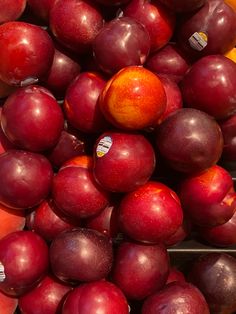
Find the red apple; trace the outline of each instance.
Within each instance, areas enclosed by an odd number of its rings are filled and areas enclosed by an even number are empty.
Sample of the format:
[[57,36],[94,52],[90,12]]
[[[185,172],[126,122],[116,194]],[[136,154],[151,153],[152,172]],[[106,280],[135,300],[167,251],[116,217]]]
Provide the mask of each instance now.
[[106,190],[114,192],[128,192],[133,190],[147,182],[151,176],[155,168],[156,160],[154,150],[150,142],[142,134],[114,131],[106,132],[100,135],[94,146],[94,166],[93,173],[96,181]]
[[26,5],[26,0],[2,0],[0,3],[0,24],[10,21],[13,21],[18,19],[23,13],[25,9]]
[[25,85],[35,83],[46,74],[52,64],[54,53],[54,47],[52,39],[44,29],[36,25],[35,25],[21,21],[11,21],[0,25],[0,46],[4,47],[0,52],[0,60],[2,61],[0,64],[0,79],[11,85]]
[[1,271],[0,284],[0,290],[10,296],[19,297],[32,289],[46,275],[49,266],[48,251],[48,247],[45,241],[37,234],[31,231],[16,231],[0,239],[0,267]]
[[123,196],[119,207],[120,213],[119,219],[122,231],[130,237],[138,241],[145,242],[150,242],[154,243],[163,242],[169,238],[173,234],[174,234],[182,223],[183,219],[183,213],[179,199],[175,192],[165,185],[159,182],[154,181],[150,181],[133,191]]

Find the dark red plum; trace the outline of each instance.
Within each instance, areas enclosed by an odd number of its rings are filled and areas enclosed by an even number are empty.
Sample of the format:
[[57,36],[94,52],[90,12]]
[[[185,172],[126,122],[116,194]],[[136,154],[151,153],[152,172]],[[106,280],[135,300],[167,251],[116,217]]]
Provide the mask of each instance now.
[[52,242],[49,250],[51,267],[54,274],[61,280],[67,282],[80,282],[78,281],[86,282],[104,279],[110,272],[113,260],[113,255],[112,242],[108,237],[97,231],[89,229],[77,228],[60,233]]
[[38,85],[30,85],[32,86],[23,87],[18,89],[8,97],[3,106],[2,112],[1,123],[2,128],[7,137],[13,144],[21,149],[23,149],[35,152],[41,152],[51,148],[57,143],[64,127],[64,116],[61,108],[52,94],[46,89]]
[[236,113],[228,118],[219,122],[223,136],[224,142],[223,150],[221,158],[225,161],[235,161],[236,159]]
[[96,2],[97,2],[104,5],[111,6],[116,6],[124,4],[130,1],[131,0],[96,0]]
[[212,313],[219,313],[230,314],[235,312],[236,308],[236,298],[235,294],[236,276],[236,259],[232,256],[228,254],[219,252],[220,253],[208,253],[201,256],[194,261],[188,273],[187,279],[195,285],[203,293]]
[[153,53],[149,55],[146,62],[144,66],[148,69],[159,74],[165,75],[170,78],[177,83],[181,81],[187,71],[190,67],[190,64],[186,57],[180,51],[175,43],[168,42],[164,47]]
[[12,21],[16,20],[21,16],[25,9],[26,5],[26,0],[2,0],[0,4],[0,24],[10,21]]
[[[1,154],[7,151],[7,150],[16,148],[13,144],[13,143],[9,141],[9,140],[4,133],[1,126],[0,127],[0,154]],[[0,107],[0,121],[1,121],[2,107]],[[1,125],[1,122],[0,123]]]
[[178,195],[179,195],[183,208],[193,223],[202,226],[213,226],[225,223],[227,221],[232,217],[236,209],[236,194],[234,191],[234,186],[232,178],[229,172],[223,168],[217,165],[215,165],[203,171],[194,174],[187,177],[180,182],[179,191]]
[[10,208],[23,209],[35,206],[37,205],[47,197],[51,190],[53,175],[51,164],[43,155],[19,150],[9,150],[0,156],[0,175],[1,179],[0,192],[0,203]]
[[142,300],[153,293],[163,288],[166,282],[169,272],[169,257],[166,248],[162,245],[154,245],[142,244],[131,242],[124,242],[119,245],[113,265],[112,280],[124,293],[128,299]]
[[23,295],[19,299],[18,307],[22,313],[33,314],[38,314],[42,313],[47,314],[52,314],[59,313],[62,307],[64,300],[69,292],[72,288],[71,286],[64,284],[60,282],[51,275],[48,275],[43,278],[39,284],[30,291]]
[[88,133],[96,133],[101,132],[108,128],[110,124],[109,125],[107,121],[101,111],[98,102],[98,98],[100,94],[106,83],[106,81],[102,75],[98,73],[94,72],[83,72],[74,79],[70,84],[66,92],[63,106],[66,118],[71,125],[75,128],[83,132]]
[[225,119],[232,115],[236,112],[236,79],[235,75],[236,69],[236,63],[222,55],[211,55],[202,58],[193,64],[191,68],[184,77],[180,85],[181,87],[183,99],[186,107],[190,107],[201,110],[218,119]]
[[92,42],[104,24],[103,17],[98,6],[92,1],[88,0],[66,0],[68,1],[61,0],[57,0],[51,8],[49,21],[50,29],[55,38],[65,47],[69,48],[70,50],[80,54],[86,52],[91,49]]
[[52,189],[52,196],[53,200],[58,208],[65,214],[73,219],[79,220],[82,218],[87,218],[91,216],[95,215],[102,211],[109,203],[109,193],[102,188],[95,180],[93,176],[93,170],[78,166],[68,166],[60,169],[58,173],[54,176],[53,180]]
[[28,5],[34,14],[35,15],[44,21],[48,23],[49,19],[50,11],[56,0],[40,0],[42,1],[34,0],[27,0]]
[[178,244],[189,237],[190,237],[192,229],[192,224],[190,220],[185,217],[184,218],[182,225],[178,228],[176,232],[169,237],[164,243],[167,247],[170,247]]
[[21,21],[11,21],[0,25],[0,46],[5,48],[0,50],[0,58],[1,62],[0,67],[0,79],[11,85],[24,85],[31,84],[36,82],[45,75],[51,66],[54,54],[54,45],[52,40],[48,33],[42,28],[36,25],[35,25]]
[[160,2],[161,2],[169,8],[174,11],[180,13],[190,12],[198,9],[205,4],[207,0],[193,0],[189,1],[183,0],[160,0]]
[[179,199],[175,192],[165,185],[159,182],[153,181],[148,181],[148,182],[135,190],[123,196],[119,208],[119,220],[122,231],[127,235],[133,239],[142,242],[160,243],[165,241],[173,234],[174,234],[183,222],[183,213]]
[[94,146],[94,167],[93,171],[95,179],[105,190],[116,192],[128,192],[133,190],[147,182],[153,173],[156,163],[156,159],[153,147],[149,141],[143,135],[138,133],[116,131],[104,132],[99,136]]
[[153,0],[152,1],[146,0],[132,0],[122,8],[124,17],[125,16],[133,18],[139,22],[144,25],[148,32],[150,37],[150,48],[152,52],[157,50],[163,47],[168,43],[172,36],[174,32],[175,25],[176,19],[174,12],[168,9],[159,2],[161,1]]
[[217,163],[221,156],[223,148],[223,136],[219,124],[211,116],[204,112],[196,109],[188,108],[183,108],[174,112],[157,127],[155,137],[155,141],[157,149],[169,166],[170,166],[175,170],[186,173],[193,173],[208,168]]
[[129,308],[127,300],[121,290],[117,286],[112,283],[108,281],[102,280],[83,284],[77,287],[72,291],[68,295],[64,303],[62,310],[62,314],[72,314],[70,313],[79,314],[95,314],[99,312],[105,314],[129,314]]
[[97,63],[103,71],[109,74],[113,74],[126,66],[137,65],[141,65],[145,62],[150,50],[150,39],[149,34],[145,27],[134,18],[126,17],[114,18],[108,23],[106,23],[96,36],[93,42],[93,52]]
[[185,274],[177,268],[175,266],[171,266],[169,270],[169,274],[166,281],[166,284],[170,284],[169,283],[178,281],[179,282],[186,282]]
[[26,225],[28,229],[33,231],[40,235],[45,241],[50,242],[54,239],[57,235],[66,230],[70,230],[75,227],[80,225],[78,221],[76,225],[76,223],[71,221],[67,217],[63,217],[56,207],[54,203],[50,200],[45,200],[29,214],[26,217]]
[[6,294],[11,296],[18,297],[29,291],[40,282],[39,281],[46,275],[49,266],[48,247],[45,241],[37,234],[31,231],[16,231],[6,236],[0,240],[0,261],[1,271],[0,290]]
[[195,60],[207,55],[222,54],[226,53],[234,47],[236,43],[236,12],[228,5],[224,1],[218,0],[207,0],[205,4],[199,10],[195,11],[177,26],[177,42],[181,49],[186,55],[191,56],[193,60]]
[[142,309],[142,314],[155,314],[170,313],[193,314],[210,314],[209,308],[207,303],[203,295],[198,288],[191,284],[187,282],[172,282],[167,285],[160,291],[148,297],[144,302]]

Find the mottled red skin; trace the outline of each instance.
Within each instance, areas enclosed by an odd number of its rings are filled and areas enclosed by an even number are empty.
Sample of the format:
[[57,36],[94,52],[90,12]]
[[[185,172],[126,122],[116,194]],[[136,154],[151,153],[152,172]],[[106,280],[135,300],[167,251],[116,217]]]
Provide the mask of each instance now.
[[235,161],[236,159],[236,114],[235,114],[224,120],[219,122],[223,136],[224,140],[224,143],[222,155],[222,159],[226,161]]
[[93,53],[96,61],[102,71],[109,74],[114,74],[124,67],[134,65],[143,65],[150,51],[150,36],[145,26],[135,19],[129,17],[123,16],[121,17],[115,18],[105,24],[93,41]]
[[221,156],[223,148],[223,138],[221,130],[218,123],[209,115],[202,111],[191,108],[183,108],[178,110],[177,110],[166,119],[156,128],[155,141],[157,149],[170,167],[177,171],[184,173],[192,173],[209,168],[211,166],[217,163]]
[[172,282],[167,285],[160,291],[147,298],[144,302],[142,309],[142,314],[159,314],[163,313],[163,309],[167,313],[173,313],[196,314],[200,313],[205,314],[210,314],[209,308],[207,303],[202,293],[193,285],[189,283],[185,282]]
[[3,293],[0,292],[0,306],[2,314],[10,314],[15,313],[16,307],[17,309],[18,302],[18,298],[13,298],[9,296],[7,296]]
[[131,242],[122,242],[119,246],[116,252],[116,256],[113,267],[112,276],[112,280],[124,293],[128,299],[142,300],[153,293],[163,288],[167,279],[169,271],[169,257],[166,248],[162,245],[149,245]]
[[[234,87],[236,84],[236,79],[235,75],[236,69],[236,63],[222,55],[209,55],[211,56],[206,56],[195,62],[189,71],[187,72],[180,85],[185,106],[201,110],[218,119],[224,119],[229,117],[236,112],[236,91]],[[213,76],[215,80],[211,80]]]
[[172,266],[169,270],[169,274],[166,281],[166,284],[170,284],[169,283],[178,281],[179,282],[186,282],[186,279],[184,273],[177,269],[176,267]]
[[104,131],[109,125],[105,119],[100,109],[98,102],[98,98],[106,83],[106,81],[102,75],[98,73],[94,72],[83,72],[76,77],[70,84],[66,92],[64,101],[63,106],[66,118],[71,125],[77,129],[86,133],[96,133]]
[[236,278],[236,259],[231,255],[219,252],[220,253],[208,253],[201,256],[194,261],[191,267],[188,272],[187,279],[200,289],[201,292],[203,293],[212,313],[219,313],[230,314],[235,312],[236,308],[235,292]]
[[153,126],[158,119],[163,113],[166,107],[166,96],[163,85],[157,75],[146,69],[140,66],[128,66],[116,73],[106,84],[99,98],[99,102],[101,110],[107,120],[110,122],[116,127],[127,130],[138,130]]
[[190,66],[189,62],[185,56],[179,50],[176,44],[169,42],[164,47],[153,53],[149,55],[145,64],[145,67],[150,70],[157,73],[157,74],[161,74],[165,75],[170,78],[177,83],[181,81]]
[[44,200],[41,204],[30,213],[26,218],[26,225],[28,229],[33,231],[40,235],[45,241],[50,242],[54,239],[57,235],[66,230],[70,230],[75,227],[80,225],[78,221],[77,223],[70,221],[67,217],[63,217],[61,213],[58,210],[53,202],[49,200]]
[[80,64],[67,54],[62,51],[62,49],[55,49],[55,51],[53,61],[51,67],[43,81],[47,88],[58,98],[64,99],[65,93],[68,87],[71,82],[80,72],[81,68]]
[[49,21],[50,10],[54,4],[55,0],[40,0],[42,1],[34,0],[27,0],[27,2],[30,8],[35,15],[40,18],[44,21],[48,23]]
[[111,313],[116,314],[128,314],[129,310],[128,303],[123,293],[117,286],[112,283],[108,281],[102,280],[104,281],[97,281],[90,283],[86,283],[76,287],[73,291],[69,293],[63,305],[62,314],[72,314],[70,313],[79,314],[88,314],[86,313],[94,314],[99,311],[102,313],[107,314]]
[[60,0],[55,2],[55,3],[51,9],[49,23],[51,31],[57,40],[64,46],[75,52],[79,53],[84,53],[91,49],[92,42],[99,31],[103,26],[104,21],[99,8],[93,1],[87,0],[71,0],[63,1],[65,0]]
[[235,232],[236,224],[236,211],[231,218],[223,224],[211,227],[201,227],[197,228],[197,230],[201,238],[208,242],[211,245],[219,247],[228,247],[233,245],[236,244],[236,236]]
[[236,204],[235,193],[233,189],[233,181],[229,172],[223,168],[217,165],[215,165],[206,170],[192,175],[186,178],[181,182],[178,195],[179,195],[183,208],[193,223],[204,226],[212,226],[224,223],[232,217],[236,208]]
[[54,52],[54,45],[52,40],[48,33],[39,26],[20,21],[12,21],[0,25],[0,45],[5,48],[0,50],[0,58],[2,61],[0,67],[0,79],[11,85],[20,85],[34,82],[43,77],[47,72],[52,64]]
[[0,290],[10,296],[18,297],[29,291],[46,275],[49,266],[48,247],[45,241],[37,234],[31,231],[27,231],[19,230],[21,231],[16,231],[8,235],[0,240],[0,256],[1,264],[4,266],[5,280],[0,282]]
[[[94,166],[93,173],[96,181],[106,190],[114,192],[128,192],[133,190],[147,182],[153,173],[156,163],[156,159],[153,147],[149,141],[141,134],[116,131],[109,131],[111,132],[106,132],[99,136],[94,146]],[[101,156],[99,155],[100,151],[100,141],[105,137],[109,137],[112,142],[111,146],[108,152]]]
[[119,207],[120,211],[119,221],[120,221],[121,228],[125,234],[138,241],[156,243],[163,242],[169,238],[179,228],[183,221],[183,214],[180,202],[175,192],[165,185],[161,183],[153,181],[150,181],[145,184],[134,191],[129,193],[124,196]]
[[71,289],[71,286],[64,284],[60,282],[51,275],[46,275],[37,286],[30,291],[19,298],[19,302],[18,304],[19,308],[22,313],[34,314],[38,314],[42,313],[47,314],[52,314],[59,313],[62,307],[64,300]]
[[[199,10],[195,11],[186,18],[177,28],[177,42],[183,52],[194,60],[195,60],[207,55],[223,54],[229,51],[235,46],[236,42],[236,12],[228,5],[224,1],[218,0],[208,0]],[[189,39],[195,32],[204,32],[207,36],[207,46],[200,51],[194,49],[190,46]]]
[[0,203],[8,207],[22,210],[23,209],[29,208],[37,205],[47,197],[51,190],[53,175],[53,171],[50,163],[43,155],[19,150],[10,150],[0,155],[0,175],[1,179],[0,192]]
[[123,9],[124,16],[128,16],[134,18],[138,21],[145,26],[150,36],[151,42],[151,51],[155,51],[161,48],[167,44],[171,38],[173,34],[175,26],[175,14],[164,6],[158,1],[154,0],[150,2],[146,0],[131,0]]
[[8,138],[16,147],[35,152],[42,152],[55,146],[59,138],[64,127],[64,116],[61,108],[54,97],[49,91],[49,90],[38,85],[29,85],[31,86],[23,87],[18,89],[8,97],[3,106],[1,121],[1,127]]
[[16,20],[21,16],[25,9],[26,5],[26,0],[2,0],[0,4],[0,24],[10,21],[12,21]]
[[83,167],[74,166],[76,167],[64,167],[54,176],[52,188],[52,198],[56,205],[62,212],[68,216],[77,220],[95,215],[102,211],[109,203],[109,195],[94,179],[92,170],[87,169]]
[[184,12],[189,12],[198,9],[205,4],[207,0],[193,0],[186,2],[188,1],[182,0],[160,0],[160,2],[161,2],[169,8],[179,13]]
[[50,262],[53,273],[61,280],[67,282],[87,282],[104,279],[110,272],[113,260],[112,242],[108,237],[97,231],[90,229],[76,228],[78,229],[68,230],[58,235],[51,244],[49,254],[50,252]]

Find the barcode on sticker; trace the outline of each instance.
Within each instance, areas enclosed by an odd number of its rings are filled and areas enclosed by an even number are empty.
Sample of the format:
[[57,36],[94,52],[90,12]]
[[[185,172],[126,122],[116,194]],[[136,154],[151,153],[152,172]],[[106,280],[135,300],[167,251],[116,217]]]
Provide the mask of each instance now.
[[200,51],[204,49],[207,45],[207,35],[205,33],[201,32],[195,32],[188,40],[191,47],[196,50]]
[[101,157],[108,153],[108,152],[110,149],[112,145],[112,138],[110,136],[106,136],[102,138],[99,142],[96,149],[96,153],[98,157]]
[[4,271],[4,267],[2,263],[0,261],[0,282],[3,282],[5,280],[6,276]]

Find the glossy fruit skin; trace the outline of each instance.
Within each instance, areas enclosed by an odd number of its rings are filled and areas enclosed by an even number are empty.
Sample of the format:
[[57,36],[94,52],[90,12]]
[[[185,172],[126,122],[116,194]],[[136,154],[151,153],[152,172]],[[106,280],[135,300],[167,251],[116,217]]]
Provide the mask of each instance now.
[[224,119],[232,115],[236,112],[236,93],[235,89],[236,79],[235,77],[236,65],[232,60],[222,55],[211,55],[202,58],[193,64],[190,70],[186,74],[181,83],[182,96],[186,107],[190,107],[201,110],[218,119]]
[[234,257],[228,254],[223,253],[219,252],[220,253],[208,253],[201,256],[194,261],[188,273],[188,280],[194,284],[203,293],[212,313],[224,313],[229,314],[235,312],[236,304],[235,292],[236,276],[236,261]]
[[65,2],[64,0],[60,0],[55,2],[51,9],[49,22],[51,31],[55,37],[62,45],[79,54],[84,53],[90,49],[92,42],[99,31],[103,26],[103,18],[101,14],[100,9],[92,1],[88,0],[69,0]]
[[64,110],[67,121],[75,128],[83,132],[88,133],[97,133],[102,131],[109,127],[108,123],[104,117],[100,109],[98,102],[98,98],[100,94],[106,83],[105,79],[100,73],[92,72],[83,72],[76,77],[70,84],[67,89],[63,105]]
[[205,4],[207,0],[194,0],[186,2],[185,0],[160,0],[162,3],[172,10],[179,13],[182,12],[190,12],[195,10],[198,9]]
[[8,207],[18,209],[23,209],[35,206],[47,197],[51,189],[53,175],[53,171],[50,163],[43,155],[20,150],[10,150],[0,156],[0,174],[1,178],[0,195],[0,203]]
[[[222,0],[207,0],[205,4],[198,10],[184,20],[179,26],[177,33],[177,42],[181,49],[183,51],[194,60],[195,60],[207,55],[224,54],[235,46],[236,42],[236,12]],[[203,41],[207,46],[202,45],[195,48],[191,42],[195,42],[191,39],[195,32],[202,34]]]
[[236,135],[236,113],[228,118],[225,119],[219,122],[223,136],[224,142],[223,150],[221,158],[225,161],[235,161],[236,159],[236,143],[235,139]]
[[63,213],[72,218],[78,220],[92,216],[100,212],[108,205],[109,201],[109,193],[100,186],[98,184],[94,179],[92,170],[81,167],[73,166],[60,169],[58,173],[54,176],[53,180],[52,189],[52,198],[56,205]]
[[105,117],[111,124],[120,129],[129,130],[138,130],[147,128],[153,126],[164,111],[166,107],[166,96],[163,85],[158,77],[154,73],[140,66],[129,66],[122,69],[112,76],[105,86],[99,97],[99,102],[101,110]]
[[[94,146],[94,155],[93,153],[94,165],[93,172],[95,180],[100,184],[103,189],[114,192],[128,192],[134,190],[148,181],[154,170],[156,163],[156,158],[154,150],[150,142],[140,133],[112,131],[108,131],[99,136]],[[111,146],[104,151],[103,145]]]
[[0,255],[1,265],[4,273],[3,277],[5,277],[0,283],[0,290],[8,295],[18,297],[24,294],[30,290],[45,276],[49,266],[48,247],[44,240],[40,236],[33,232],[29,231],[17,231],[8,235],[0,240]]
[[165,75],[173,80],[177,83],[181,81],[190,66],[189,62],[185,56],[181,52],[175,43],[168,42],[164,47],[153,53],[149,55],[146,62],[144,66],[151,71],[160,74]]
[[21,16],[25,9],[26,5],[26,0],[15,0],[11,1],[7,0],[3,0],[0,4],[0,24],[10,21],[16,20]]
[[192,228],[192,224],[189,218],[184,217],[184,219],[182,225],[178,228],[176,232],[171,235],[164,243],[166,247],[171,247],[181,243],[183,241],[188,238],[191,234]]
[[23,87],[18,89],[8,97],[3,106],[2,112],[1,125],[4,132],[10,141],[17,147],[34,152],[41,152],[53,147],[57,142],[64,127],[64,119],[62,110],[53,95],[46,89],[38,85],[30,85],[32,86]]
[[113,253],[112,244],[109,238],[99,232],[89,229],[77,228],[60,233],[53,241],[49,249],[51,267],[55,276],[61,280],[67,282],[88,282],[103,279],[110,273],[113,260]]
[[54,47],[52,39],[46,31],[40,27],[32,24],[20,21],[13,21],[4,23],[0,27],[0,45],[6,47],[0,51],[0,58],[2,61],[0,67],[0,78],[7,83],[11,85],[22,85],[36,82],[46,74],[52,64],[54,53]]
[[124,16],[127,16],[135,19],[145,26],[149,34],[151,42],[151,46],[150,48],[152,52],[157,50],[163,47],[168,43],[172,36],[174,31],[176,18],[174,12],[169,10],[158,1],[154,0],[150,1],[144,0],[132,0],[124,7],[123,12]]
[[187,173],[193,173],[207,168],[217,163],[221,156],[223,148],[223,138],[221,130],[218,123],[211,116],[204,112],[196,109],[188,108],[183,108],[176,111],[161,123],[156,130],[155,139],[155,143],[158,150],[170,167],[180,172]]
[[166,313],[172,313],[195,314],[200,314],[198,313],[206,314],[210,314],[209,308],[205,299],[202,293],[193,285],[187,282],[172,282],[167,285],[160,291],[147,298],[144,302],[142,309],[142,314],[159,314],[163,313],[163,308]]
[[46,275],[37,286],[30,291],[19,298],[19,308],[22,313],[33,314],[38,314],[42,313],[47,314],[54,314],[60,311],[62,307],[64,300],[69,292],[72,288],[68,285],[62,283],[50,275]]
[[119,208],[119,220],[122,231],[133,239],[142,242],[160,243],[164,241],[175,232],[182,223],[183,219],[183,214],[180,202],[177,195],[170,188],[163,184],[155,181],[149,181],[132,192],[126,194],[121,201]]
[[85,314],[89,313],[91,314],[95,314],[99,311],[104,314],[108,314],[112,313],[115,314],[128,314],[129,310],[128,303],[123,293],[117,286],[112,283],[108,281],[102,280],[83,284],[77,287],[72,291],[68,295],[63,305],[62,314],[72,314],[70,313],[79,314]]
[[167,279],[169,271],[169,259],[167,251],[164,245],[149,245],[132,242],[122,242],[119,246],[116,252],[116,256],[113,267],[112,276],[112,280],[124,293],[128,299],[142,300],[153,293],[163,288]]
[[234,191],[232,178],[229,172],[217,165],[215,165],[201,172],[186,177],[180,184],[178,196],[179,195],[183,208],[193,223],[202,226],[212,226],[224,223],[232,217],[236,209],[236,195]]
[[95,38],[93,42],[93,51],[95,59],[101,70],[109,74],[114,74],[118,71],[127,66],[136,65],[142,65],[145,61],[150,51],[150,39],[149,34],[145,27],[135,19],[130,17],[123,17],[125,16],[113,19],[104,25]]

